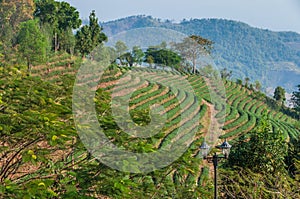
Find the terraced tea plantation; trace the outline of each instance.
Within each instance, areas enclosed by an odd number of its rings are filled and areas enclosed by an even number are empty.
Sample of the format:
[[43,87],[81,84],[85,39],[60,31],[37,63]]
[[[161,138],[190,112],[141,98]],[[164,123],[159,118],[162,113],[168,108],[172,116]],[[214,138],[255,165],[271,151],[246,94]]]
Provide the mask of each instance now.
[[[189,121],[198,114],[200,127],[198,130],[199,136],[207,131],[212,109],[217,109],[218,112],[225,112],[219,120],[224,120],[224,125],[219,134],[221,139],[235,139],[241,135],[245,135],[254,128],[261,116],[266,113],[271,120],[274,131],[282,131],[287,139],[296,139],[300,132],[292,126],[295,120],[282,112],[274,110],[267,105],[265,97],[254,91],[246,88],[229,80],[223,81],[226,92],[226,107],[211,106],[210,90],[204,78],[198,75],[182,75],[177,72],[173,72],[144,68],[133,68],[134,74],[129,67],[121,67],[113,70],[108,70],[100,77],[93,79],[93,76],[86,77],[81,81],[86,82],[98,82],[101,78],[98,87],[105,91],[113,93],[114,97],[130,98],[129,105],[129,110],[140,110],[147,109],[154,105],[159,105],[164,107],[163,114],[167,114],[167,122],[162,131],[165,135],[164,139],[154,144],[159,147],[164,141],[168,140],[176,134],[176,130],[180,126],[184,125],[184,120]],[[68,55],[62,55],[55,58],[60,61],[54,60],[47,65],[34,67],[32,70],[33,77],[39,75],[45,80],[53,82],[59,82],[62,75],[68,74],[75,75],[79,66],[74,66],[75,60]],[[194,90],[193,92],[184,90],[178,78],[188,81]],[[190,118],[181,118],[182,113],[190,116]],[[127,73],[132,75],[124,77]],[[118,82],[121,78],[123,80]]]
[[[225,139],[233,143],[242,135],[246,136],[255,127],[262,116],[266,115],[270,118],[273,130],[283,132],[287,141],[299,139],[300,131],[292,125],[297,121],[283,112],[275,110],[266,104],[267,98],[259,92],[252,90],[228,80],[222,80],[226,95],[225,100],[226,104],[213,103],[212,91],[215,87],[207,84],[207,77],[197,75],[181,74],[177,72],[152,69],[139,67],[133,68],[119,66],[104,71],[101,77],[94,74],[80,76],[80,84],[93,85],[89,88],[96,90],[95,102],[101,103],[102,98],[100,93],[107,93],[111,102],[106,111],[111,112],[113,107],[117,113],[128,112],[130,121],[119,119],[119,124],[123,122],[125,129],[130,130],[130,125],[143,127],[151,124],[151,121],[164,123],[155,136],[142,138],[137,131],[135,136],[130,136],[114,122],[108,120],[118,120],[110,115],[106,117],[106,112],[97,110],[100,123],[107,135],[115,145],[134,152],[150,152],[157,151],[181,140],[187,144],[188,149],[183,157],[194,157],[193,166],[199,164],[199,147],[204,137],[208,137],[214,124],[211,119],[215,112],[215,119],[222,127],[215,132],[219,137],[218,143]],[[201,169],[201,164],[197,165],[196,173],[188,172],[187,167],[182,167],[181,158],[177,165],[173,167],[161,181],[160,188],[171,195],[175,192],[180,192],[180,187],[191,182],[195,185],[190,188],[190,194],[201,186],[196,186],[206,184],[208,179],[208,168]],[[45,80],[62,85],[66,74],[74,79],[80,64],[70,56],[61,55],[57,57],[58,61],[53,60],[49,65],[33,67],[32,76],[39,76]],[[145,175],[149,184],[158,184],[153,174]],[[189,141],[191,133],[194,140]],[[185,82],[189,84],[190,88],[186,87]],[[173,188],[168,187],[171,183]]]

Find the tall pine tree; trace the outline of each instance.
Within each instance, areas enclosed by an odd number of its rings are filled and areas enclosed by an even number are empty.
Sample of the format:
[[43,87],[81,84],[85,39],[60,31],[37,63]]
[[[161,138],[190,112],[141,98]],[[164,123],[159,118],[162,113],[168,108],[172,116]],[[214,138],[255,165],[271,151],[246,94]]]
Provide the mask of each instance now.
[[[98,21],[98,17],[97,19],[95,12],[93,10],[89,17],[89,25],[86,25],[81,28],[76,34],[76,47],[82,55],[84,57],[92,52],[98,45],[107,40],[107,36],[102,32],[103,28],[99,25]],[[93,55],[90,56],[93,57]]]

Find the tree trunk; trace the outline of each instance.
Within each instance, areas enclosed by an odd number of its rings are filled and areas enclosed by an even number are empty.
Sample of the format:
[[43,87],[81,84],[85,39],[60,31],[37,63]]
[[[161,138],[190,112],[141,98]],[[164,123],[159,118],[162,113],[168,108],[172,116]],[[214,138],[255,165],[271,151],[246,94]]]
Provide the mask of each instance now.
[[193,62],[193,69],[192,73],[195,74],[196,72],[196,61],[194,57]]
[[57,52],[59,47],[58,40],[57,33],[55,33],[54,38],[54,48],[55,54]]
[[29,75],[31,72],[31,65],[30,60],[27,56],[26,60],[27,58],[27,69]]

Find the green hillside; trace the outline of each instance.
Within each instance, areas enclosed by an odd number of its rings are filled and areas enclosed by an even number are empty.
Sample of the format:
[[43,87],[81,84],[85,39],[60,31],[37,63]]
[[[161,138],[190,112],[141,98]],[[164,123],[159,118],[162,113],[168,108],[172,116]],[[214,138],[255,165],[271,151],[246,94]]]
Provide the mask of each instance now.
[[220,19],[198,19],[184,20],[179,23],[173,23],[170,21],[163,21],[159,19],[155,19],[149,16],[132,16],[114,21],[103,23],[105,33],[112,36],[121,32],[139,28],[152,27],[157,27],[171,29],[187,35],[197,34],[214,42],[214,60],[219,69],[226,68],[233,71],[233,77],[243,79],[247,77],[253,82],[259,80],[266,88],[270,87],[274,89],[278,86],[283,86],[289,93],[296,87],[295,83],[300,77],[300,50],[299,46],[300,42],[300,35],[293,32],[276,32],[252,27],[244,23],[235,21]]
[[[5,183],[1,188],[3,194],[13,197],[32,194],[50,198],[58,195],[66,198],[87,196],[101,198],[107,195],[113,198],[129,198],[133,195],[137,198],[158,198],[170,196],[195,198],[200,195],[204,198],[210,198],[212,193],[211,180],[208,173],[208,165],[199,158],[198,154],[201,143],[208,132],[212,109],[216,109],[218,113],[226,111],[225,122],[220,134],[222,139],[226,138],[234,145],[242,135],[248,136],[250,131],[256,127],[265,113],[270,120],[274,132],[283,132],[284,139],[288,142],[294,143],[299,141],[300,130],[294,126],[297,121],[286,114],[287,110],[279,111],[269,105],[268,98],[261,93],[248,89],[229,80],[224,80],[226,92],[226,109],[219,108],[212,106],[210,92],[203,76],[195,75],[181,75],[180,77],[187,80],[193,87],[195,96],[188,91],[179,90],[178,80],[179,73],[143,68],[135,68],[121,67],[105,71],[97,88],[95,100],[98,119],[106,134],[116,146],[122,146],[131,151],[142,152],[149,152],[156,151],[180,139],[190,132],[196,133],[187,150],[181,157],[169,166],[151,173],[142,175],[117,172],[100,163],[90,155],[81,142],[74,128],[72,112],[72,93],[75,75],[79,68],[80,64],[79,60],[67,54],[61,54],[50,60],[48,64],[33,67],[31,78],[18,69],[2,69],[1,81],[2,99],[1,127],[2,141],[1,157],[8,157],[1,160],[1,176]],[[129,136],[119,128],[111,114],[110,102],[112,98],[110,92],[116,97],[130,95],[129,110],[134,122],[139,125],[147,125],[153,118],[149,118],[149,106],[159,104],[165,108],[163,112],[167,114],[166,122],[161,131],[153,137],[144,139]],[[81,82],[97,82],[100,78],[87,77]],[[130,74],[120,85],[116,85],[118,80],[126,73]],[[168,82],[172,85],[178,86],[173,88],[162,85],[161,82]],[[142,78],[131,72],[141,72],[145,77]],[[19,186],[18,192],[13,188],[7,186]],[[168,78],[159,80],[166,73]],[[132,93],[130,88],[139,88]],[[183,114],[190,118],[181,118]],[[220,173],[226,175],[226,169]],[[18,149],[17,153],[11,148]],[[23,187],[29,190],[24,192]],[[198,115],[197,121],[193,120]],[[157,83],[152,81],[156,78]],[[184,126],[190,127],[185,130]],[[258,191],[264,193],[263,189]]]
[[[207,104],[211,103],[210,92],[204,77],[197,75],[186,75],[181,77],[187,80],[193,88],[197,99],[197,104],[193,103],[194,98],[187,93],[183,93],[178,90],[177,79],[181,73],[175,72],[143,68],[134,68],[122,67],[112,71],[108,71],[101,79],[99,87],[108,92],[113,91],[115,95],[120,96],[116,92],[121,92],[123,96],[131,95],[130,88],[141,88],[134,92],[129,103],[131,108],[129,109],[146,109],[152,105],[157,104],[163,105],[165,109],[169,110],[174,109],[180,109],[178,105],[178,98],[181,103],[185,103],[188,109],[199,110],[195,114],[199,114],[203,117],[208,110]],[[218,112],[226,111],[225,121],[220,138],[227,138],[231,139],[245,134],[253,129],[257,125],[257,121],[265,114],[271,119],[274,130],[283,131],[287,140],[296,139],[300,132],[293,125],[297,121],[287,114],[289,109],[285,109],[275,105],[275,101],[261,93],[229,80],[223,80],[226,93],[226,110],[217,110]],[[61,61],[54,61],[47,65],[33,67],[32,72],[32,76],[39,76],[46,81],[55,82],[60,82],[60,76],[68,74],[75,75],[77,71],[75,66],[69,66],[76,61],[68,55],[62,55],[55,58]],[[169,75],[174,75],[174,79],[164,80],[175,88],[169,88],[154,82],[151,77],[161,76],[165,73]],[[130,79],[125,80],[129,82],[122,82],[122,85],[114,89],[114,83],[129,71],[142,72],[144,79],[132,72]],[[176,115],[181,115],[173,111],[170,117],[174,119]],[[88,79],[85,81],[93,81],[93,79]],[[200,131],[205,131],[205,129],[200,129]],[[100,80],[97,77],[96,81]],[[175,92],[176,96],[173,96]]]
[[[293,93],[294,109],[284,106],[284,89],[278,89],[276,101],[260,91],[260,83],[253,84],[248,80],[231,81],[229,70],[218,71],[210,58],[212,41],[200,36],[216,35],[212,32],[185,32],[191,34],[183,43],[172,43],[177,49],[169,49],[167,42],[160,43],[159,38],[183,39],[184,35],[162,29],[158,32],[152,31],[152,43],[143,42],[147,37],[147,31],[136,34],[127,32],[127,36],[148,46],[135,46],[131,52],[121,40],[114,46],[107,46],[111,40],[104,34],[95,12],[91,12],[88,25],[82,25],[78,10],[66,2],[51,0],[0,1],[0,26],[4,29],[0,33],[0,198],[49,199],[63,198],[68,199],[80,198],[119,199],[174,199],[208,199],[213,197],[214,192],[212,156],[218,154],[218,195],[222,198],[280,198],[289,199],[300,198],[300,90]],[[125,30],[136,27],[154,26],[190,31],[204,23],[207,27],[222,22],[225,27],[231,27],[228,33],[225,28],[218,31],[222,36],[242,32],[236,46],[215,60],[221,68],[250,67],[243,74],[252,78],[253,70],[262,74],[270,68],[255,68],[265,62],[260,59],[275,61],[278,72],[285,74],[280,66],[281,61],[291,61],[287,74],[295,69],[294,63],[299,63],[298,34],[290,33],[275,33],[263,30],[259,33],[244,24],[223,20],[186,20],[179,24],[155,20],[150,17],[132,17],[111,23]],[[222,48],[232,48],[227,44],[236,42],[236,36],[223,40],[217,37],[213,38],[216,53]],[[232,145],[229,157],[216,146],[227,141]],[[227,59],[240,52],[239,65],[229,64]],[[207,155],[203,154],[200,147],[206,141],[211,147]],[[290,83],[295,84],[300,79],[290,75]],[[198,69],[196,57],[205,63]],[[265,57],[262,51],[253,52],[256,47],[264,49]],[[114,33],[116,26],[106,30]],[[251,32],[254,43],[248,41]],[[237,69],[233,74],[242,75]],[[260,38],[264,43],[254,41]],[[264,83],[262,76],[257,76]],[[259,60],[253,59],[254,54]]]

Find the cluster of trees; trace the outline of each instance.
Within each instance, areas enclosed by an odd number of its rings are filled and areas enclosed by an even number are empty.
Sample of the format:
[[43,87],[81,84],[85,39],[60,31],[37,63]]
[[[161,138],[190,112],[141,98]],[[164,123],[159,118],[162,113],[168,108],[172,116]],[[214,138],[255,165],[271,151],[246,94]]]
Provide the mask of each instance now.
[[247,198],[300,198],[299,187],[300,183],[299,178],[300,164],[299,160],[300,156],[299,140],[293,140],[288,143],[280,131],[273,131],[270,120],[265,117],[263,117],[256,129],[247,136],[241,136],[235,143],[230,155],[227,163],[224,164],[220,174],[221,179],[220,184],[220,188],[224,198]]
[[103,42],[107,40],[107,36],[101,31],[103,30],[99,25],[98,20],[94,11],[93,10],[89,17],[89,25],[86,25],[81,28],[76,34],[76,50],[77,48],[83,57],[84,57],[89,54],[99,45]]
[[135,64],[140,64],[144,62],[148,63],[150,67],[155,67],[160,66],[164,67],[167,66],[182,72],[185,72],[194,74],[199,71],[203,60],[200,59],[204,56],[209,56],[213,47],[212,46],[213,42],[200,36],[195,35],[191,35],[191,36],[184,38],[182,42],[176,43],[171,43],[171,48],[167,48],[168,45],[165,41],[158,45],[148,47],[145,52],[138,46],[134,46],[130,52],[127,47],[125,43],[121,41],[116,42],[114,50],[116,55],[117,59],[121,65],[127,65],[132,66]]
[[[99,45],[108,40],[107,36],[102,32],[102,28],[99,24],[95,11],[92,11],[89,17],[89,24],[81,26],[82,22],[79,16],[79,11],[66,2],[51,0],[36,0],[38,1],[29,0],[19,1],[15,0],[9,1],[4,0],[0,2],[0,25],[3,31],[0,34],[0,56],[7,61],[27,64],[29,72],[32,65],[45,62],[46,58],[53,52],[62,51],[72,54],[81,54],[82,58],[88,56],[93,60],[93,50]],[[212,49],[213,42],[209,40],[196,35],[191,35],[179,43],[175,43],[171,44],[172,48],[168,49],[165,42],[157,46],[151,46],[144,52],[140,47],[136,46],[129,53],[125,44],[121,42],[117,42],[114,51],[117,58],[122,65],[126,64],[132,66],[146,61],[150,66],[170,66],[178,70],[191,73],[196,73],[199,64],[198,60],[201,56],[210,54]]]
[[[244,81],[241,79],[236,79],[236,83],[240,85],[244,86],[244,87],[254,91],[259,91],[257,92],[261,91],[262,87],[261,82],[257,80],[253,83],[250,82],[250,78],[249,77],[245,77]],[[221,77],[224,79],[229,79],[232,75],[232,71],[229,72],[228,73],[226,68],[222,69],[220,73],[221,73]]]
[[115,47],[117,54],[117,58],[119,61],[121,65],[127,65],[132,66],[135,64],[142,64],[142,62],[144,62],[148,63],[150,67],[152,67],[156,68],[157,66],[161,66],[163,67],[168,66],[172,68],[177,68],[181,61],[181,56],[171,50],[167,48],[167,43],[163,42],[159,45],[147,47],[146,51],[144,51],[138,46],[133,47],[131,52],[126,52],[127,50],[126,44],[121,41],[118,41],[115,46]]
[[[85,56],[91,52],[96,46],[107,40],[107,38],[99,24],[95,13],[93,10],[89,16],[90,21],[89,25],[81,26],[82,22],[79,17],[79,13],[76,8],[72,7],[70,3],[52,0],[36,0],[38,1],[28,0],[20,1],[16,0],[8,1],[4,0],[0,2],[0,25],[2,30],[0,34],[0,53],[2,58],[8,62],[26,63],[30,71],[30,65],[34,64],[43,63],[52,52],[63,51],[72,54],[79,53]],[[76,29],[76,34],[73,33]]]
[[0,25],[1,29],[0,34],[0,42],[1,48],[0,48],[3,59],[7,59],[6,60],[10,58],[15,46],[17,45],[17,36],[19,32],[20,24],[25,21],[34,19],[33,18],[33,14],[35,9],[35,6],[33,0],[20,1],[16,0],[4,0],[0,1]]

